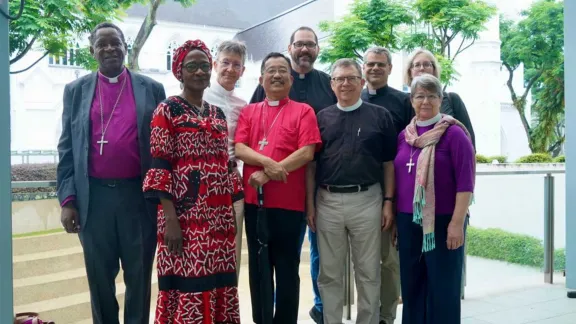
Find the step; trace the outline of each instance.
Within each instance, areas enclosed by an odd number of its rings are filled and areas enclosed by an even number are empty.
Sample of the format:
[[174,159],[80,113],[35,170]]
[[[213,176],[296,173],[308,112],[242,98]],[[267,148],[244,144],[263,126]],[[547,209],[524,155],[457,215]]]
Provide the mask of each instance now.
[[12,242],[13,246],[13,255],[15,256],[34,253],[38,253],[69,248],[73,247],[80,246],[80,242],[77,234],[70,234],[64,232],[56,233],[26,237],[14,238]]
[[[55,322],[60,324],[73,323],[91,319],[90,293],[86,290],[85,292],[78,293],[27,304],[14,307],[15,312],[34,311],[40,313],[41,317]],[[121,282],[116,284],[116,295],[119,305],[121,311],[124,306],[124,300],[125,284]],[[155,271],[152,278],[152,301],[155,301],[158,293],[157,278]],[[154,302],[151,307],[155,306]]]
[[49,251],[19,255],[13,257],[13,263],[14,279],[20,279],[51,274],[63,271],[76,269],[84,267],[84,260],[82,248],[79,244],[78,246]]

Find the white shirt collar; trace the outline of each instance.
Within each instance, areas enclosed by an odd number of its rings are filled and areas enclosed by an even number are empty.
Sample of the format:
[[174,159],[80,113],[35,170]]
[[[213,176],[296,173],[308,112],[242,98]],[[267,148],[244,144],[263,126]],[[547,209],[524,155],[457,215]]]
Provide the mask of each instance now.
[[209,86],[218,94],[223,95],[230,97],[234,94],[234,89],[230,91],[226,90],[219,82],[215,82]]
[[442,116],[439,112],[436,116],[424,121],[422,121],[416,120],[416,125],[419,126],[424,127],[432,125],[438,123],[441,119]]
[[359,108],[363,102],[362,99],[359,99],[356,103],[352,105],[347,107],[343,107],[338,103],[337,102],[337,106],[340,110],[348,112],[353,111]]

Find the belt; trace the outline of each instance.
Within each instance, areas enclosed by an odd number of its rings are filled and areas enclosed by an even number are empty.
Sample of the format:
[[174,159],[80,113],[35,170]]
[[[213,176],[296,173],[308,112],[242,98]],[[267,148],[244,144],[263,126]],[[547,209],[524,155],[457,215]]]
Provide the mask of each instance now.
[[320,185],[320,187],[332,193],[354,193],[366,191],[374,184],[365,184],[363,185],[356,185],[342,186]]
[[96,184],[101,186],[105,186],[113,188],[116,187],[123,187],[128,186],[141,185],[143,180],[139,177],[132,178],[118,179],[107,179],[90,177],[90,181],[92,184]]

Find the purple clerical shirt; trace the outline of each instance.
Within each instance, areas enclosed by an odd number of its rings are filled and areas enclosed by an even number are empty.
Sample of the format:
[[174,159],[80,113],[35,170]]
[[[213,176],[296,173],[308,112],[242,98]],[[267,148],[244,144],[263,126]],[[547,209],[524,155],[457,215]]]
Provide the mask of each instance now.
[[[141,169],[138,136],[136,107],[130,75],[126,68],[117,78],[117,83],[112,83],[110,79],[98,73],[97,82],[90,112],[91,131],[89,157],[89,176],[97,178],[110,179],[117,179],[132,178],[141,176]],[[103,105],[104,127],[102,126],[99,89],[101,89]],[[102,132],[105,127],[104,141],[108,142],[102,145],[102,154],[100,154],[101,144],[97,143],[102,139]],[[118,104],[111,118],[112,111],[119,97]],[[124,80],[126,83],[120,95]],[[109,118],[110,122],[106,128]]]
[[[457,126],[450,126],[446,131],[436,146],[435,155],[434,183],[435,187],[435,207],[436,214],[452,215],[454,211],[457,192],[473,192],[475,183],[474,150],[471,142],[461,128]],[[411,147],[405,140],[405,130],[398,135],[398,151],[394,161],[397,201],[397,211],[404,213],[413,213],[413,203],[417,162],[421,149],[414,147],[412,159],[414,164],[409,174],[407,164],[410,159]],[[417,126],[418,135],[432,129],[434,125],[422,127]]]

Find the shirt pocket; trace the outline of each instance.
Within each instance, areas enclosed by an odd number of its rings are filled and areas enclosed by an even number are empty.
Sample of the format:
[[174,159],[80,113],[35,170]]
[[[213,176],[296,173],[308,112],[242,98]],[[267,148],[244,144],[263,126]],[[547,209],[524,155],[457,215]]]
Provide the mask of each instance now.
[[292,128],[284,126],[279,126],[278,137],[276,147],[280,150],[284,151],[293,152],[298,149],[298,131],[296,128]]

